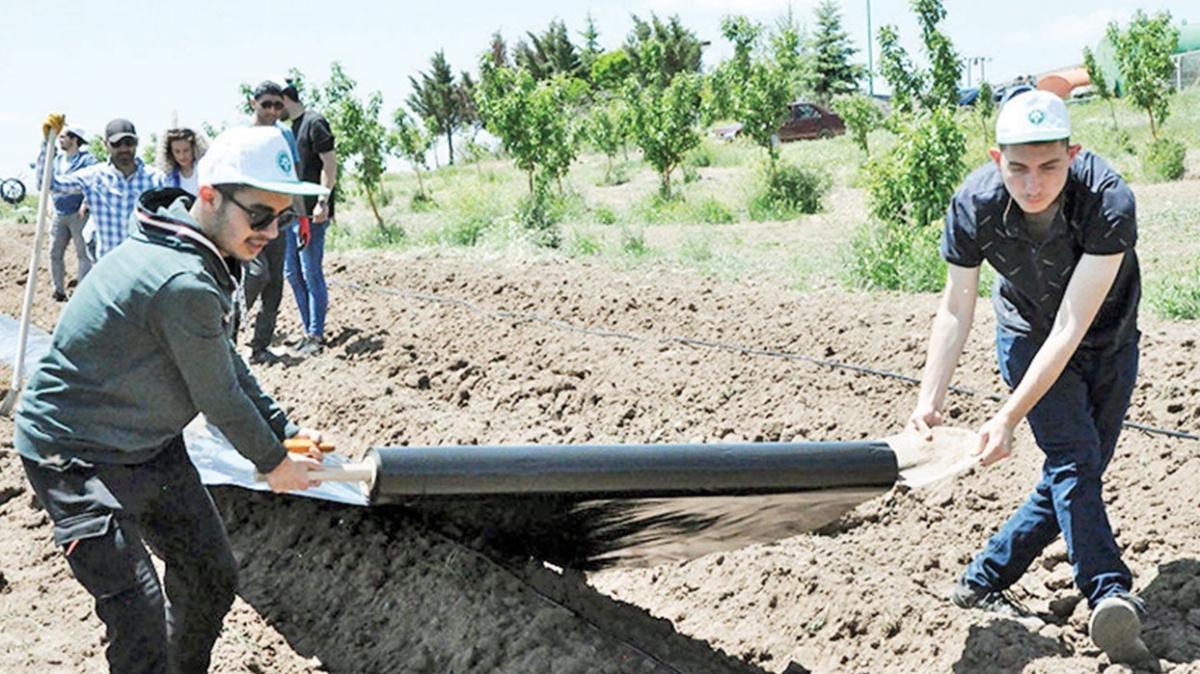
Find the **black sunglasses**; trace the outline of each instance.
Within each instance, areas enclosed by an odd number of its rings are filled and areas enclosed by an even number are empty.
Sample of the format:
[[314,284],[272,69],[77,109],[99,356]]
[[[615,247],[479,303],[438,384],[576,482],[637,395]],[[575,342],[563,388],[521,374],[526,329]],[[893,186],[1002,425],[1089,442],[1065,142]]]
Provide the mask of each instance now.
[[126,137],[109,144],[114,148],[136,147],[139,141],[135,138],[130,137]]
[[282,101],[259,101],[258,104],[261,107],[269,110],[272,109],[278,110],[283,109],[284,105]]
[[261,231],[269,228],[273,222],[281,229],[297,217],[295,212],[291,207],[279,212],[248,207],[237,200],[230,191],[218,190],[224,197],[247,213],[250,217],[249,225],[252,230]]

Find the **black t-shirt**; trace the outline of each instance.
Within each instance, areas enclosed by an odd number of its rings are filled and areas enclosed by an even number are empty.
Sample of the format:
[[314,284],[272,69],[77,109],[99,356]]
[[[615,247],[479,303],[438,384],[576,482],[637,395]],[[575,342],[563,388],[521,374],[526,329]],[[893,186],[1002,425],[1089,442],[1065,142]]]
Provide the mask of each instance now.
[[1079,349],[1106,350],[1118,348],[1138,338],[1137,315],[1141,292],[1140,269],[1134,248],[1137,236],[1134,194],[1108,162],[1084,150],[1073,160],[1061,198],[1059,212],[1041,236],[1034,236],[1023,212],[1007,191],[995,161],[971,173],[955,195],[946,214],[941,254],[949,263],[964,267],[977,267],[986,259],[998,273],[992,301],[1000,328],[1041,340],[1048,336],[1076,265],[1083,254],[1107,255],[1126,252],[1119,271]]
[[[307,109],[300,117],[292,121],[292,129],[296,139],[299,158],[298,172],[301,180],[319,183],[323,164],[319,154],[335,149],[335,140],[328,121],[320,113]],[[316,197],[304,197],[307,213],[311,215],[316,203]],[[328,214],[331,219],[334,214],[334,194],[331,193],[328,200]]]

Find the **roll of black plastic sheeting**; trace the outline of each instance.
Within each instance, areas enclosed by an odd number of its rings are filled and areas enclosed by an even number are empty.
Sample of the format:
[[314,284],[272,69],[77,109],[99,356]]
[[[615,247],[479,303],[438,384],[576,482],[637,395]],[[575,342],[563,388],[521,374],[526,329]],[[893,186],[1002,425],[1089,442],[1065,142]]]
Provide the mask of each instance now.
[[867,487],[888,488],[898,479],[897,457],[885,441],[852,442],[740,443],[635,445],[478,446],[388,447],[371,450],[377,471],[371,503],[402,503],[412,498],[553,494],[569,494],[582,498],[616,498],[775,494],[814,490]]

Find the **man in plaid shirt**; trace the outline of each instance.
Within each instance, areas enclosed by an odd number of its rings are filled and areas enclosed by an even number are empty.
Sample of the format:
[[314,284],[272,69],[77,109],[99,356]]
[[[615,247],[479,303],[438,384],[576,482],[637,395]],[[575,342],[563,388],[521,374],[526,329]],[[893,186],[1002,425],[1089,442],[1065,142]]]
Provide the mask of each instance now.
[[93,236],[94,256],[97,261],[124,241],[128,237],[130,217],[142,192],[163,187],[165,178],[157,169],[146,165],[137,156],[138,138],[134,125],[126,119],[115,119],[108,124],[105,131],[105,145],[110,155],[108,162],[92,166],[68,175],[55,173],[52,178],[51,189],[58,194],[83,194],[91,215],[91,221],[85,231],[85,239],[90,232]]

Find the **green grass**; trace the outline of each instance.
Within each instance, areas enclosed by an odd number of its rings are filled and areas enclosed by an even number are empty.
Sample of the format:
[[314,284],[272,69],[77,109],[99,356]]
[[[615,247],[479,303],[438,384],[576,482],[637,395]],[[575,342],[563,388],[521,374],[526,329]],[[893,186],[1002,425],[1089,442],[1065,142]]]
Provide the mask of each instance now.
[[[416,176],[391,174],[384,178],[392,199],[381,211],[388,223],[407,232],[403,240],[381,236],[364,207],[347,201],[329,238],[333,249],[372,247],[434,249],[568,256],[602,261],[617,267],[663,265],[730,280],[757,278],[802,290],[842,284],[848,264],[844,252],[867,222],[864,193],[859,185],[862,166],[868,157],[846,136],[832,139],[789,143],[780,146],[783,163],[824,171],[831,185],[822,213],[807,215],[755,212],[753,205],[766,152],[744,139],[727,142],[708,137],[685,159],[689,181],[680,167],[671,178],[677,197],[665,201],[658,196],[658,177],[634,148],[616,158],[622,181],[604,181],[607,159],[599,153],[586,153],[572,166],[555,214],[558,250],[544,250],[519,220],[518,206],[528,194],[527,176],[502,157],[428,171],[423,180],[433,202],[415,202]],[[1128,144],[1115,135],[1107,102],[1095,100],[1070,105],[1076,141],[1104,156],[1133,183],[1139,198],[1139,241],[1148,310],[1174,318],[1195,316],[1196,259],[1200,258],[1200,189],[1187,190],[1185,184],[1148,185],[1141,173],[1140,151],[1151,141],[1145,114],[1118,101],[1116,114]],[[886,250],[879,255],[882,272],[904,275],[903,288],[916,292],[937,290],[944,279],[944,268],[931,245],[891,261]],[[1175,97],[1163,134],[1188,147],[1192,180],[1200,147],[1200,86]],[[966,163],[969,171],[990,160],[982,128],[970,110],[960,117],[968,142]],[[896,141],[882,129],[869,134],[871,156],[882,154]],[[983,269],[979,294],[987,295],[995,272]]]

